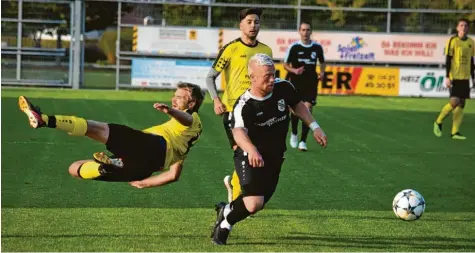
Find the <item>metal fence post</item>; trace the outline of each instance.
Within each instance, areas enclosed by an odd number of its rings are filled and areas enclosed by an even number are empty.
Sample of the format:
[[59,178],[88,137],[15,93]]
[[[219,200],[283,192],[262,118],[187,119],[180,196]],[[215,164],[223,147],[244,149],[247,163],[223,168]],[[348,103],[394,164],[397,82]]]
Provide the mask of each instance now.
[[301,19],[301,0],[298,0],[297,14],[296,27],[297,31],[300,27]]
[[81,29],[82,25],[81,21],[82,13],[82,0],[75,0],[74,4],[74,21],[73,44],[73,68],[72,89],[80,89],[80,82],[81,60]]
[[[73,78],[73,46],[70,42],[69,53],[69,64],[68,81],[68,85],[71,86],[72,86]],[[70,2],[69,4],[70,8],[70,32],[72,35],[74,28],[74,2]]]
[[387,20],[386,29],[386,33],[390,33],[391,31],[391,13],[392,5],[391,7],[392,3],[391,0],[388,0],[388,5]]
[[18,82],[21,78],[21,57],[22,37],[22,33],[23,5],[23,0],[19,0],[18,3],[18,14],[17,33],[17,58],[16,75],[16,79]]
[[210,28],[212,24],[212,10],[211,1],[208,6],[207,17],[207,27]]
[[81,42],[80,40],[81,52],[80,71],[80,85],[84,85],[84,73],[85,53],[86,39],[83,34],[86,30],[86,8],[85,3],[86,2],[82,1],[81,14]]
[[118,12],[117,27],[117,31],[116,50],[115,54],[116,56],[116,85],[115,89],[118,90],[119,90],[120,76],[120,47],[121,27],[121,20],[122,4],[120,0],[118,2],[118,9],[117,14]]

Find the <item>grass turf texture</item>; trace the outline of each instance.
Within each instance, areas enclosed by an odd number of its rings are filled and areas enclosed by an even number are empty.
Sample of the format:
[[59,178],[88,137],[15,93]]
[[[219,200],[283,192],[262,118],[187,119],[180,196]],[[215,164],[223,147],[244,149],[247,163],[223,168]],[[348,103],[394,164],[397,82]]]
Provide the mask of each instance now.
[[[17,96],[26,95],[46,113],[81,116],[90,119],[120,123],[141,129],[165,121],[167,117],[151,108],[154,101],[170,101],[171,92],[103,91],[44,89],[2,89],[1,111],[2,115],[2,251],[475,251],[475,194],[473,190],[475,137],[472,130],[475,123],[475,105],[468,100],[462,131],[469,138],[465,141],[450,140],[451,117],[446,120],[443,138],[435,138],[432,133],[432,122],[447,99],[426,99],[322,96],[314,113],[329,137],[329,146],[325,151],[309,140],[309,153],[288,150],[277,191],[265,210],[235,227],[225,248],[212,245],[209,236],[215,217],[213,204],[227,198],[221,179],[233,169],[232,154],[229,149],[220,118],[215,116],[209,99],[202,107],[201,116],[204,127],[202,138],[191,150],[179,182],[159,188],[135,189],[126,184],[75,180],[68,175],[67,168],[71,162],[91,157],[93,152],[104,150],[103,146],[85,138],[69,136],[62,132],[49,129],[30,130],[26,117],[17,109]],[[404,222],[397,219],[391,209],[392,199],[399,190],[413,187],[424,196],[427,203],[426,212],[420,220],[413,222]]]

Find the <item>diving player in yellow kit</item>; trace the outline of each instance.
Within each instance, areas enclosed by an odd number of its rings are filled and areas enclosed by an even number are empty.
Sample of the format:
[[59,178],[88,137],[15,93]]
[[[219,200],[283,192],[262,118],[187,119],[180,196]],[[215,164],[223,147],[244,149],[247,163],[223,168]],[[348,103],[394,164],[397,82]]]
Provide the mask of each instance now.
[[[183,163],[190,149],[198,140],[202,131],[202,126],[198,111],[203,101],[205,95],[198,85],[180,82],[172,100],[172,106],[160,103],[155,103],[154,108],[159,111],[170,115],[171,119],[163,124],[146,129],[142,131],[133,129],[127,126],[88,120],[74,116],[50,115],[42,114],[39,108],[34,106],[25,96],[19,96],[19,107],[28,117],[31,128],[55,128],[66,132],[73,136],[86,136],[103,144],[114,155],[110,157],[101,152],[93,154],[94,160],[82,160],[72,163],[69,168],[69,173],[76,178],[106,181],[127,182],[132,186],[138,188],[156,187],[177,181],[180,176],[183,167]],[[162,172],[157,175],[151,175],[158,171]]]

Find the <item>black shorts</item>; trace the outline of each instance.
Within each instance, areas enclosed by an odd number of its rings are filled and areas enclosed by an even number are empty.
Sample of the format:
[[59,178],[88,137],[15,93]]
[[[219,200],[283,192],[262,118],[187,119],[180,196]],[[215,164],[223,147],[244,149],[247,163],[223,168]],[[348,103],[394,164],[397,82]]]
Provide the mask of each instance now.
[[450,89],[450,97],[465,98],[470,98],[470,81],[468,80],[453,80],[452,82],[452,86]]
[[264,162],[264,167],[258,168],[250,167],[247,155],[241,148],[237,148],[234,154],[235,169],[238,175],[243,193],[244,196],[265,196],[265,203],[269,200],[275,191],[278,183],[282,165],[284,161],[283,154],[263,156]]
[[292,82],[292,83],[296,89],[298,94],[299,94],[300,98],[303,102],[307,102],[312,104],[314,106],[316,105],[318,92],[317,88],[318,82],[318,80],[308,80],[310,81],[301,82],[303,81],[298,81]]
[[236,145],[237,145],[235,141],[232,133],[231,126],[230,117],[232,112],[225,112],[223,115],[223,123],[227,138],[231,147],[231,148]]
[[107,150],[113,153],[113,158],[121,158],[123,162],[124,166],[121,168],[114,167],[109,169],[112,173],[107,173],[97,178],[96,180],[106,181],[127,182],[145,179],[157,171],[162,170],[165,162],[167,144],[165,139],[161,136],[142,132],[123,125],[113,124],[108,124],[109,128],[109,136],[106,145]]

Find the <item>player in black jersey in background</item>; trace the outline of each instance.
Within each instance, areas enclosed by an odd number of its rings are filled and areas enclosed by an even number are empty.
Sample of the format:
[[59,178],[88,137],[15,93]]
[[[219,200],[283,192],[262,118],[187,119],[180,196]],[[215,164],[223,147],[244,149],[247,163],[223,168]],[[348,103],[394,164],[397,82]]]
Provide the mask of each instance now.
[[[300,25],[299,32],[301,40],[290,45],[284,59],[284,67],[288,72],[288,79],[295,87],[306,107],[312,112],[312,107],[316,105],[317,90],[318,80],[323,80],[325,69],[325,63],[323,49],[321,45],[310,40],[311,33],[312,33],[310,24],[306,22],[302,22]],[[292,126],[292,132],[290,140],[290,144],[292,148],[297,148],[302,151],[307,151],[306,141],[309,130],[308,126],[306,124],[302,124],[302,132],[300,142],[298,142],[298,125],[299,119],[296,115],[292,114],[291,118]],[[318,76],[316,70],[317,58],[320,64],[320,73]]]
[[241,182],[242,194],[229,204],[218,203],[217,217],[212,235],[213,242],[220,245],[226,244],[227,239],[233,225],[254,213],[260,211],[272,196],[277,186],[286,148],[286,137],[288,132],[289,118],[289,106],[312,130],[314,139],[324,148],[327,143],[327,137],[312,116],[299,97],[292,84],[284,80],[275,78],[275,67],[271,57],[265,54],[258,53],[249,59],[249,74],[251,82],[251,86],[235,103],[230,122],[233,136],[238,146],[234,154],[235,169]]

